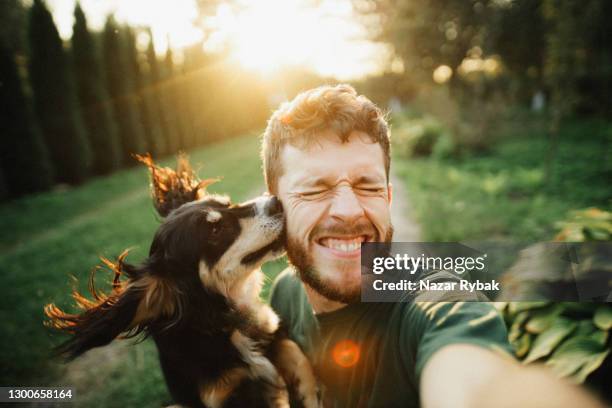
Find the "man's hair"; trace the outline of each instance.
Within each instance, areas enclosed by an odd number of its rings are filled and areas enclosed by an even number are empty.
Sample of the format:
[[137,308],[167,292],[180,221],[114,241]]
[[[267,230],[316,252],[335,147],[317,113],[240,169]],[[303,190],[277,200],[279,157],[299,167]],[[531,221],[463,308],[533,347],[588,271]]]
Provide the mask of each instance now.
[[263,136],[262,147],[262,156],[265,180],[269,191],[273,194],[277,194],[277,185],[283,171],[281,163],[281,152],[287,142],[295,146],[298,142],[307,144],[326,131],[332,131],[343,143],[348,142],[350,133],[354,131],[361,131],[367,134],[373,142],[380,144],[384,157],[387,180],[389,176],[390,162],[390,141],[389,128],[383,112],[371,101],[363,95],[358,95],[354,88],[349,85],[342,84],[334,86],[323,86],[300,93],[292,101],[283,103],[272,115]]

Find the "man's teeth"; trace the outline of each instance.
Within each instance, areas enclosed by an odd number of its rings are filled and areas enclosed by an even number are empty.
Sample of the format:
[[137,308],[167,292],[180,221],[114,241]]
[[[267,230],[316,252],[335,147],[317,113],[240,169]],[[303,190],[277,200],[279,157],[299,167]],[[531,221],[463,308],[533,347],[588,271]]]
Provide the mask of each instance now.
[[344,239],[334,239],[328,238],[322,240],[322,244],[327,247],[336,250],[347,252],[351,252],[357,250],[361,248],[361,244],[364,238],[360,237],[358,238],[348,240]]

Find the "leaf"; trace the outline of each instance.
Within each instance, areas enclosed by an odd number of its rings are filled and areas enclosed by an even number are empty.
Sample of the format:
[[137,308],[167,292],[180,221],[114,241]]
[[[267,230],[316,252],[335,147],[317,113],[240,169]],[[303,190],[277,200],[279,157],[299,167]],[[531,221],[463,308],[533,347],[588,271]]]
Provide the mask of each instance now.
[[606,331],[598,330],[598,331],[592,334],[591,337],[593,339],[602,345],[606,345],[606,344],[608,337],[608,331]]
[[524,322],[526,321],[529,316],[529,313],[525,311],[518,314],[514,319],[510,328],[508,338],[510,342],[513,342],[519,338],[524,332],[523,327]]
[[543,332],[536,337],[529,353],[524,361],[526,364],[548,355],[577,327],[576,323],[568,319],[561,317],[557,317],[548,329]]
[[515,314],[523,311],[540,308],[550,305],[552,303],[549,301],[533,301],[529,302],[525,301],[519,302],[509,302],[508,306],[509,312]]
[[599,328],[603,330],[609,330],[612,326],[612,306],[606,305],[600,305],[595,312],[593,319],[594,324]]
[[560,346],[557,349],[546,363],[559,377],[567,377],[572,376],[575,381],[583,381],[588,375],[599,367],[609,352],[600,343],[593,339],[588,337],[572,337],[566,341]]
[[506,308],[508,304],[508,302],[492,302],[493,306],[501,313],[503,313]]
[[523,358],[529,351],[531,345],[531,341],[533,336],[529,333],[525,333],[512,344],[515,350],[515,355],[519,358]]
[[600,367],[602,363],[603,363],[610,352],[610,350],[607,350],[592,356],[591,357],[590,361],[585,364],[573,377],[574,380],[579,383],[583,383],[590,374]]
[[573,335],[576,337],[588,337],[597,330],[597,328],[590,319],[586,319],[578,322],[578,327],[575,334]]
[[587,302],[563,302],[563,306],[565,311],[572,313],[581,314],[592,314],[595,309],[596,305],[595,303]]
[[549,328],[552,324],[555,319],[562,311],[562,307],[559,303],[554,305],[551,305],[543,309],[539,309],[533,312],[531,318],[526,322],[525,329],[529,332],[535,334],[539,334],[543,332]]

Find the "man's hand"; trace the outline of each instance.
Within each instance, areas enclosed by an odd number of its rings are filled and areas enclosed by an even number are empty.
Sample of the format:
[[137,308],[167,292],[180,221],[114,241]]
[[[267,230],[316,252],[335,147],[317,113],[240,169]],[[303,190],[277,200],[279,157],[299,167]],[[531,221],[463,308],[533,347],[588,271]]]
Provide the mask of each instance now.
[[422,406],[426,408],[466,407],[475,408],[519,407],[558,408],[563,407],[600,408],[605,406],[578,386],[556,378],[546,369],[533,366],[523,366],[510,358],[506,358],[491,351],[474,345],[464,344],[455,344],[444,347],[434,354],[424,367],[420,385]]

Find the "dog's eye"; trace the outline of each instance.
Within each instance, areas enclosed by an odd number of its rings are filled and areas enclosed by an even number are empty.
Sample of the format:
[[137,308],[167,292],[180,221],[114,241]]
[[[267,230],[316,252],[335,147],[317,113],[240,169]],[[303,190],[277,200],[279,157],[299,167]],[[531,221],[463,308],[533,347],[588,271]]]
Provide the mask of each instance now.
[[213,226],[211,230],[211,234],[213,235],[217,235],[219,234],[221,229],[219,225],[213,225]]

